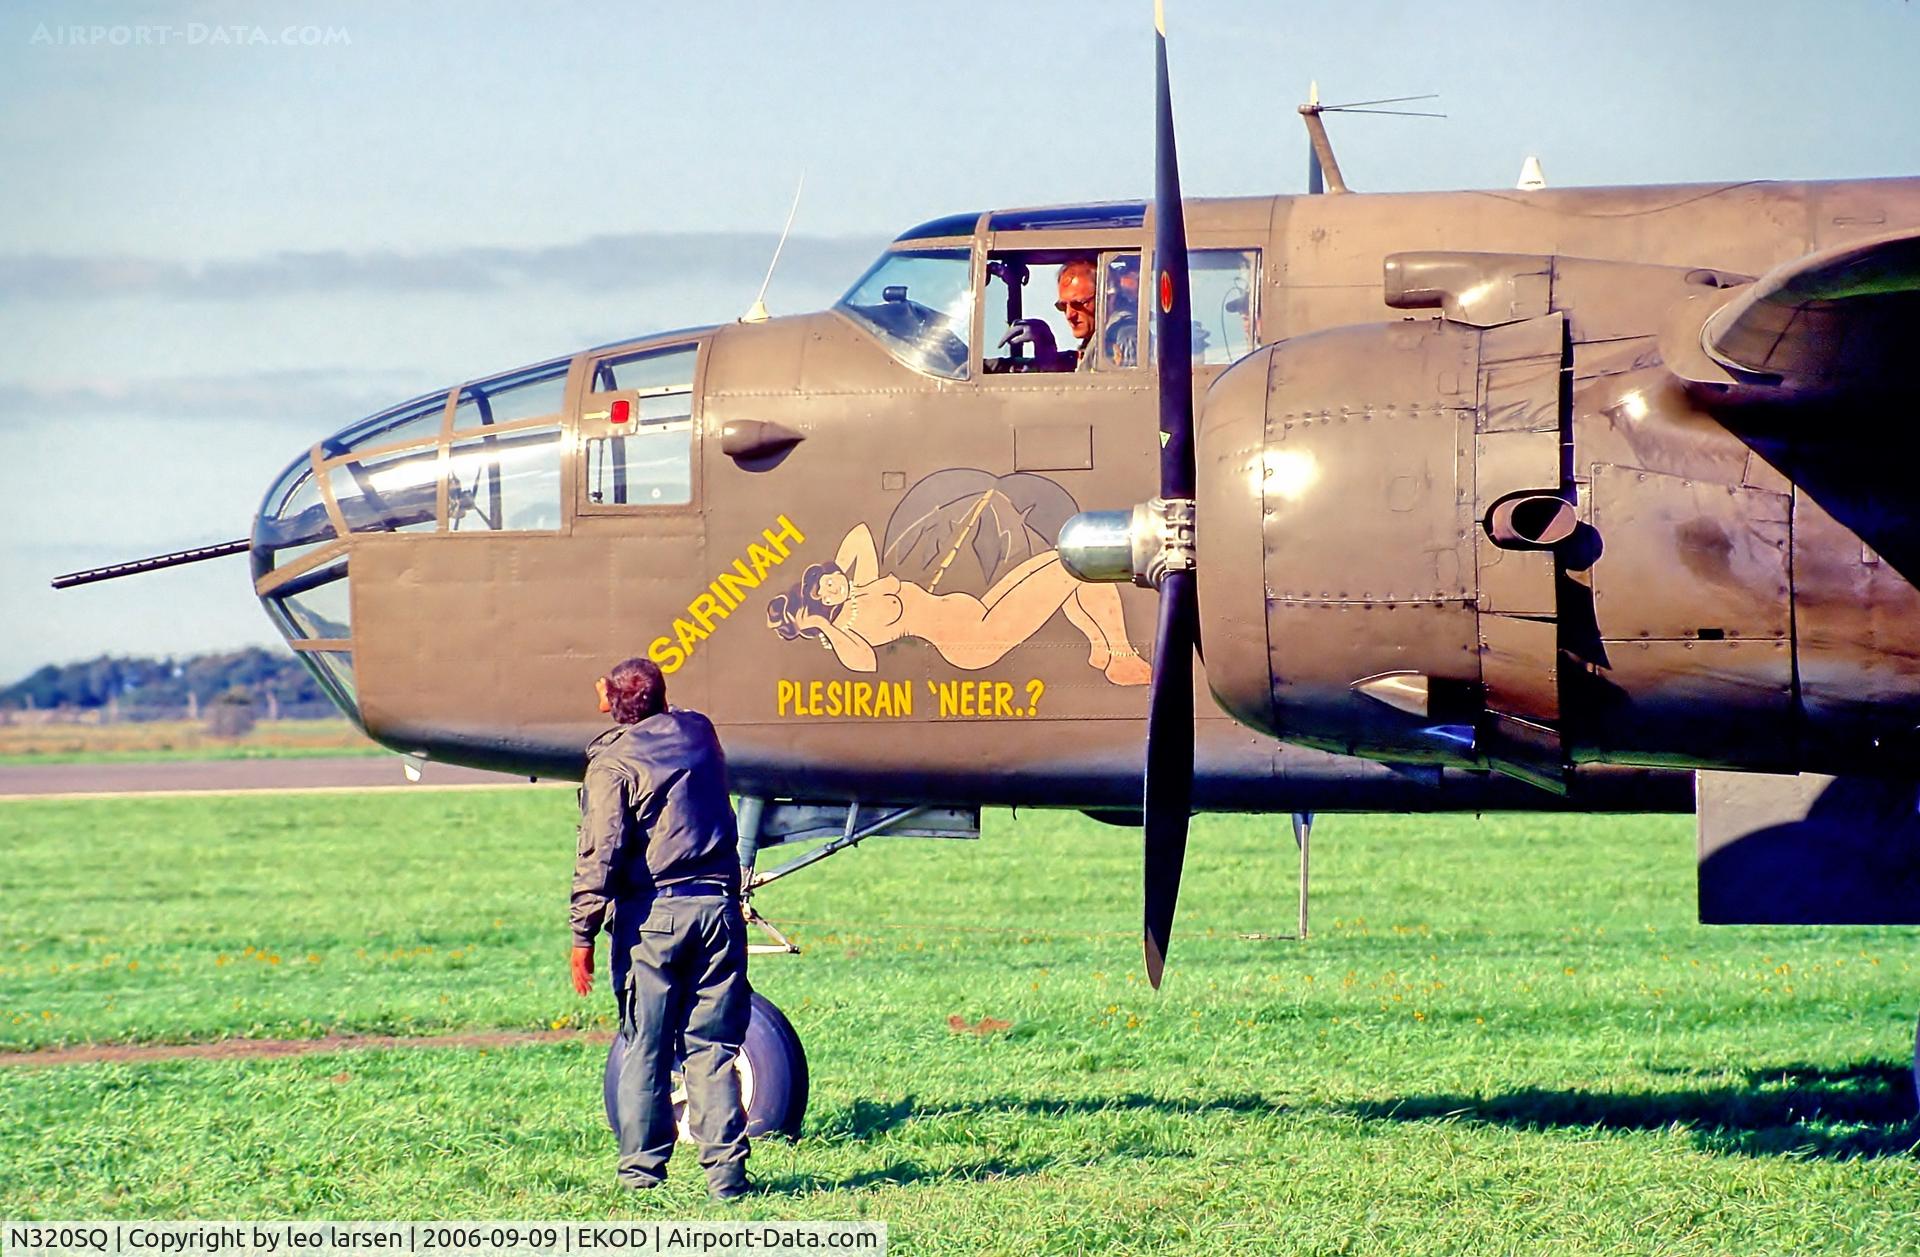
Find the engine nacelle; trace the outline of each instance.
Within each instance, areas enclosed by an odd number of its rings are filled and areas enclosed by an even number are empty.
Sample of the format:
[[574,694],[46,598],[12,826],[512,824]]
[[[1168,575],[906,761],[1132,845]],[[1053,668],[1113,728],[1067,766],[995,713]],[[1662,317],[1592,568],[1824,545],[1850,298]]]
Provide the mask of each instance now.
[[[1440,310],[1440,316],[1334,329],[1269,345],[1237,363],[1210,388],[1198,424],[1195,540],[1206,673],[1218,702],[1243,723],[1285,740],[1382,759],[1488,767],[1559,789],[1571,765],[1590,761],[1747,771],[1914,776],[1920,771],[1919,510],[1910,480],[1920,438],[1874,418],[1899,399],[1858,394],[1775,410],[1695,381],[1704,322],[1749,280],[1722,272],[1543,255],[1408,253],[1386,259],[1382,296],[1395,308]],[[1867,456],[1850,430],[1872,431]]]
[[1565,758],[1558,732],[1553,554],[1578,528],[1561,483],[1562,320],[1554,314],[1488,331],[1436,319],[1338,329],[1273,345],[1233,366],[1208,394],[1201,428],[1197,536],[1206,672],[1217,699],[1235,718],[1278,737],[1334,750],[1396,760],[1504,766],[1555,783]]

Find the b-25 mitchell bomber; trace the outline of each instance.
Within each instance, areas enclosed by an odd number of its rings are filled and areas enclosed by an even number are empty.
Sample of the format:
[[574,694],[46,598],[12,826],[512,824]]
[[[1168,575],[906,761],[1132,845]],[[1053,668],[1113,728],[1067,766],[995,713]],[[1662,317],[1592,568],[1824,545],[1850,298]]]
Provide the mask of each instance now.
[[[1920,329],[1920,179],[1389,194],[1182,198],[1161,37],[1154,200],[954,213],[903,231],[830,311],[641,336],[428,393],[314,442],[273,482],[248,540],[63,578],[68,585],[244,550],[266,612],[343,710],[379,742],[411,758],[577,778],[595,724],[584,696],[611,660],[642,653],[663,666],[674,702],[710,713],[727,746],[748,858],[806,837],[830,842],[753,880],[756,888],[876,833],[976,837],[981,804],[1063,806],[1146,827],[1146,961],[1156,986],[1165,963],[1191,811],[1698,809],[1701,918],[1713,922],[1920,923],[1920,514],[1900,350]],[[786,1021],[764,1005],[743,1067],[758,1073],[756,1129],[792,1129],[804,1104],[804,1058]]]

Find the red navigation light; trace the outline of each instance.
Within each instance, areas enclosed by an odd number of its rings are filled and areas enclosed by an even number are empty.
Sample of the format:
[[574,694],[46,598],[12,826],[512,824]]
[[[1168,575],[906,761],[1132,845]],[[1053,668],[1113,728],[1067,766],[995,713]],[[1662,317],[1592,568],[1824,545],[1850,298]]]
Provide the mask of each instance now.
[[631,421],[633,404],[630,400],[621,399],[612,401],[608,420],[613,424],[625,424]]

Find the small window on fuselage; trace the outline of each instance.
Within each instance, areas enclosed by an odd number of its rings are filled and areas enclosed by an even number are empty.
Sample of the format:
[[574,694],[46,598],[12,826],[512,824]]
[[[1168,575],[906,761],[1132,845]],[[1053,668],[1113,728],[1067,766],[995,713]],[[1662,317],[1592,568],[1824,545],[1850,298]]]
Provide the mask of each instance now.
[[590,391],[582,421],[587,501],[595,506],[651,506],[684,505],[692,502],[693,394],[698,348],[695,344],[648,349],[592,363],[589,378]]

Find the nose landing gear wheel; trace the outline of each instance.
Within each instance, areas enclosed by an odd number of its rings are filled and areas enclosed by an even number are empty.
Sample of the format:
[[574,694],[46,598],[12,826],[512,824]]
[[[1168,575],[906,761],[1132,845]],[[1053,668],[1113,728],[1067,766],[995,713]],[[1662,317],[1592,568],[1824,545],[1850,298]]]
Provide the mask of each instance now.
[[[808,1101],[809,1071],[803,1047],[790,1022],[771,1001],[756,992],[751,995],[750,1020],[736,1063],[750,1138],[776,1134],[797,1139]],[[619,1071],[627,1049],[625,1035],[616,1035],[610,1049],[603,1080],[606,1117],[610,1127],[615,1126],[615,1103]],[[686,1120],[686,1093],[678,1059],[672,1074],[674,1112],[681,1142],[692,1142]]]

